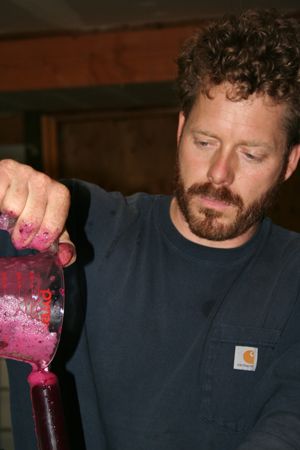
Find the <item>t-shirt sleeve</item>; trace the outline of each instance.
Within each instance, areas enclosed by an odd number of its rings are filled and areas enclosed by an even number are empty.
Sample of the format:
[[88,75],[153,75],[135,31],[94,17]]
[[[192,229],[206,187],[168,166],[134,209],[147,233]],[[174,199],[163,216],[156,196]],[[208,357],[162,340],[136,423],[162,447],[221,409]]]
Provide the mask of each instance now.
[[93,184],[78,180],[63,181],[71,191],[71,207],[67,227],[80,255],[80,259],[84,264],[96,258],[101,258],[106,254],[117,239],[136,221],[139,214],[137,207],[119,192],[107,192],[98,186]]

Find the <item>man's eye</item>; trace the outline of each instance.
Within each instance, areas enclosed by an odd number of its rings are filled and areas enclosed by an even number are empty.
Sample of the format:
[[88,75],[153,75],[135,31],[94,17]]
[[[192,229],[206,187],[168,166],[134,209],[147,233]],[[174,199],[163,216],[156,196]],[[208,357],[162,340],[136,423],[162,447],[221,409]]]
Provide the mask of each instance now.
[[254,155],[250,153],[244,153],[245,157],[250,160],[254,160],[253,161],[257,160],[257,159],[256,155]]
[[258,163],[264,160],[264,155],[254,153],[244,152],[244,157],[250,162]]
[[195,145],[201,148],[205,148],[209,146],[211,144],[207,141],[203,140],[194,140]]

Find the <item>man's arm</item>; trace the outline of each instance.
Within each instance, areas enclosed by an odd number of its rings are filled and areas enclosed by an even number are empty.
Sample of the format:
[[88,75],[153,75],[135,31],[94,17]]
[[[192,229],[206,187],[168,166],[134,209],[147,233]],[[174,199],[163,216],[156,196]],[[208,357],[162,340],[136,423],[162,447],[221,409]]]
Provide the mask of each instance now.
[[[253,428],[249,433],[244,442],[239,446],[237,450],[300,450],[300,339],[299,335],[300,313],[300,299],[299,297],[293,309],[285,328],[282,333],[278,350],[278,356],[272,364],[264,381],[261,385],[257,387],[252,400],[253,411],[256,411],[256,422]],[[265,398],[265,402],[259,408],[261,393]],[[296,266],[295,275],[299,272]]]
[[30,248],[42,251],[48,250],[58,244],[58,255],[64,267],[75,261],[75,249],[65,228],[65,224],[70,205],[70,195],[68,189],[62,184],[28,166],[9,159],[0,161],[0,228],[7,229],[10,233],[13,244],[18,249]]
[[238,450],[296,450],[300,449],[300,402],[299,381],[295,382],[291,381],[291,386],[286,385],[278,386],[278,391],[265,407],[254,428],[249,434],[245,440],[238,448]]

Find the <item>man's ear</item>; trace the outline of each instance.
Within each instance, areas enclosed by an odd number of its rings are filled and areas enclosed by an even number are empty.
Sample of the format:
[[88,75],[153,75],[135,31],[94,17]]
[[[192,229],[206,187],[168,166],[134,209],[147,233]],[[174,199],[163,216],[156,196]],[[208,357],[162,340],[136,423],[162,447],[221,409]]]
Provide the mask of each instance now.
[[181,111],[180,111],[178,120],[177,137],[177,145],[179,145],[180,139],[182,135],[183,130],[185,122],[185,120],[186,120],[183,112]]
[[300,155],[300,144],[296,145],[295,145],[291,151],[289,157],[286,171],[285,176],[285,180],[287,180],[293,173],[296,169],[299,161]]

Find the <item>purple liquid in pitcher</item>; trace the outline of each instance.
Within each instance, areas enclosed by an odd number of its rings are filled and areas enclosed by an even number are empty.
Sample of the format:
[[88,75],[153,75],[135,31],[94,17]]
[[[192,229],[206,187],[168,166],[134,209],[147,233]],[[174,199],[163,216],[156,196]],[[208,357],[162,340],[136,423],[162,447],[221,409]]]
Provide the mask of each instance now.
[[39,254],[22,257],[0,258],[0,356],[30,363],[34,369],[47,367],[53,358],[59,341],[62,323],[64,294],[62,269],[56,262],[52,255],[46,254]]
[[[41,368],[46,367],[51,360],[55,351],[57,345],[58,337],[56,332],[50,332],[47,324],[38,319],[33,317],[19,305],[24,305],[24,301],[20,298],[4,295],[0,301],[0,317],[4,318],[1,323],[0,328],[0,354],[13,359],[20,360],[29,363],[35,368]],[[7,321],[4,320],[7,316]]]

